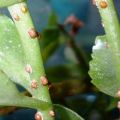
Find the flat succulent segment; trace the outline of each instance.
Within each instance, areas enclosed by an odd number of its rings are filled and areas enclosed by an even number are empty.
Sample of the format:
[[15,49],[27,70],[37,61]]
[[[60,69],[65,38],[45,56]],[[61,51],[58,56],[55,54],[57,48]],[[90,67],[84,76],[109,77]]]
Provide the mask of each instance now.
[[92,61],[90,63],[90,69],[89,73],[92,79],[92,83],[98,88],[99,88],[99,90],[107,94],[115,97],[118,90],[120,89],[120,85],[117,79],[116,78],[116,74],[114,62],[112,56],[111,50],[108,47],[105,36],[100,36],[96,38],[96,45],[94,46],[93,47]]
[[12,80],[17,83],[21,85],[25,88],[30,91],[30,78],[29,74],[25,71],[25,67],[27,63],[25,63],[25,59],[24,54],[22,47],[22,44],[21,44],[19,35],[14,24],[12,20],[5,16],[2,16],[1,14],[0,19],[0,69]]
[[[0,18],[0,70],[4,72],[4,76],[0,74],[0,91],[3,91],[1,92],[0,93],[0,105],[5,106],[16,106],[33,108],[37,109],[37,110],[42,112],[42,114],[46,120],[47,120],[48,117],[51,118],[48,120],[52,120],[53,118],[49,116],[48,112],[51,110],[51,104],[47,102],[42,99],[39,100],[23,96],[19,92],[16,88],[15,84],[13,83],[16,83],[20,85],[26,89],[33,95],[33,94],[35,90],[40,84],[35,79],[31,79],[32,71],[32,66],[27,63],[26,62],[26,55],[24,55],[25,53],[23,49],[23,46],[21,42],[20,36],[13,21],[7,17],[1,15]],[[38,91],[38,97],[40,92],[42,91]],[[48,116],[47,115],[45,114],[48,114]]]
[[0,7],[5,7],[18,3],[25,1],[26,0],[0,0]]
[[[26,71],[26,66],[29,67],[25,61],[26,61],[24,53],[20,39],[19,35],[15,26],[15,25],[12,20],[5,16],[1,15],[0,16],[0,84],[0,105],[7,106],[14,106],[25,107],[34,108],[39,110],[43,110],[43,111],[50,108],[51,105],[39,100],[37,100],[21,95],[21,94],[17,89],[15,84],[13,83],[16,83],[22,86],[31,92],[31,84],[30,73]],[[27,69],[29,70],[28,67]]]
[[[32,70],[32,74],[30,74],[31,80],[36,80],[37,84],[37,88],[33,87],[32,94],[34,98],[40,99],[49,102],[47,101],[51,101],[50,98],[47,86],[43,86],[41,83],[40,77],[43,76],[45,76],[44,66],[43,65],[42,58],[40,50],[39,42],[37,37],[38,37],[37,31],[35,30],[29,11],[26,2],[21,3],[17,4],[16,4],[10,7],[9,6],[9,11],[13,19],[18,32],[19,32],[20,38],[20,40],[23,46],[24,50],[24,51],[26,58],[27,63],[31,66]],[[24,13],[24,9],[28,10]],[[40,96],[39,94],[40,91]]]

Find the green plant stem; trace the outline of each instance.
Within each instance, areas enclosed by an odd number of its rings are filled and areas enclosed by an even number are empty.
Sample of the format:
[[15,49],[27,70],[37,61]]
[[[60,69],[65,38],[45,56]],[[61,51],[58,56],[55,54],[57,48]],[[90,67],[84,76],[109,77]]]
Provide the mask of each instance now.
[[[34,80],[36,80],[38,82],[38,86],[37,89],[33,89],[31,94],[33,95],[31,96],[37,99],[45,101],[51,103],[50,94],[49,96],[48,86],[43,86],[40,80],[41,75],[42,76],[45,76],[45,73],[44,68],[40,51],[39,43],[38,42],[38,38],[31,38],[28,32],[29,32],[30,29],[34,29],[34,26],[28,9],[27,6],[26,2],[21,2],[23,3],[19,3],[12,6],[8,7],[8,9],[15,23],[17,29],[19,33],[24,50],[26,58],[27,64],[26,62],[26,66],[28,63],[32,68],[32,74],[30,74],[31,81]],[[53,109],[51,104],[51,106],[50,109],[45,111],[45,113],[42,113],[43,115],[44,120],[53,120],[54,118],[49,115],[49,110]],[[24,12],[21,11],[21,9],[22,7],[24,7],[28,10]],[[14,15],[17,15],[18,18],[19,16],[19,20],[15,20]]]
[[80,64],[81,66],[82,64],[83,68],[86,68],[88,70],[89,67],[88,62],[83,54],[81,49],[79,48],[78,47],[75,42],[74,38],[64,29],[64,26],[59,24],[58,26],[63,34],[67,36],[69,38],[69,42],[71,47],[74,52],[76,57]]
[[86,87],[87,91],[91,91],[91,88],[93,88],[93,86],[90,82],[91,79],[89,75],[88,74],[89,64],[88,66],[88,61],[84,55],[81,49],[79,48],[78,47],[76,44],[74,39],[72,35],[71,35],[65,30],[63,25],[58,25],[58,26],[63,34],[68,38],[68,43],[69,41],[70,46],[74,53],[78,61],[80,66],[79,65],[80,69],[82,66],[82,70],[86,73],[85,76],[86,74],[84,81],[86,85],[87,83],[87,89]]
[[119,83],[120,83],[120,25],[118,17],[114,4],[114,0],[108,0],[106,1],[107,5],[106,7],[102,7],[101,4],[100,6],[101,0],[98,0],[97,3],[98,9],[100,13],[102,19],[102,23],[103,22],[106,35],[108,43],[108,45],[112,52],[112,56],[116,70],[116,77]]

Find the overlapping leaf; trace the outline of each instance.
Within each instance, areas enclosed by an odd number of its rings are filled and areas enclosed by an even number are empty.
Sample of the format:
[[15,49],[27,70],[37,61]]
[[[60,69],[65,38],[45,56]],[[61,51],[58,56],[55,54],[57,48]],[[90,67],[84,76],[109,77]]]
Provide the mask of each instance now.
[[20,85],[26,89],[30,91],[31,91],[31,82],[30,77],[28,73],[26,73],[25,69],[26,63],[27,65],[25,58],[24,53],[21,42],[20,43],[20,38],[15,26],[12,20],[5,16],[2,16],[1,14],[0,19],[0,70],[1,68],[0,75],[0,105],[5,106],[13,106],[26,107],[39,109],[44,110],[45,108],[45,110],[51,106],[49,105],[45,102],[24,96],[17,90],[15,83],[19,84]]
[[2,16],[1,14],[0,19],[0,69],[12,80],[17,83],[21,85],[30,91],[30,79],[29,74],[25,72],[25,67],[27,63],[25,62],[25,58],[21,42],[20,43],[20,38],[15,26],[12,20],[5,16]]
[[23,2],[25,0],[6,0],[8,1],[4,0],[0,0],[0,7],[4,7],[9,6],[16,3]]
[[43,101],[42,101],[27,97],[23,95],[17,90],[16,86],[4,73],[0,71],[0,105],[5,106],[14,106],[23,107],[27,107],[36,109],[43,110],[43,111],[49,108],[50,106],[51,105],[47,103]]
[[92,79],[92,83],[103,92],[107,94],[115,97],[117,92],[120,88],[119,82],[117,81],[116,76],[115,68],[113,58],[112,60],[112,55],[111,51],[108,47],[106,41],[106,37],[104,36],[100,36],[102,37],[97,37],[96,40],[96,44],[93,48],[93,50],[92,59],[93,59],[90,63],[90,69],[89,73]]

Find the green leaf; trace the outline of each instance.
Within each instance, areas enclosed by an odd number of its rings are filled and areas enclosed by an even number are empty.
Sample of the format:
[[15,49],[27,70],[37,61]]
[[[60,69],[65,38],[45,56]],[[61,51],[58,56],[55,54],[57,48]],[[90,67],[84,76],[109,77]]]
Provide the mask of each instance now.
[[47,109],[49,109],[50,106],[51,105],[46,102],[38,100],[28,97],[25,96],[20,93],[16,87],[16,86],[4,73],[0,71],[0,92],[1,90],[0,95],[0,105],[5,106],[10,106],[25,107],[37,109],[43,111]]
[[0,7],[4,7],[9,6],[13,4],[14,4],[25,1],[26,0],[0,0]]
[[[47,92],[47,95],[45,94],[44,90],[48,88],[42,89],[41,88],[42,86],[35,90],[32,89],[31,84],[32,79],[36,79],[33,76],[33,74],[30,75],[25,69],[28,65],[27,61],[29,61],[24,53],[25,53],[23,49],[23,45],[21,42],[21,40],[15,25],[12,20],[5,16],[0,16],[0,34],[1,32],[0,39],[0,69],[7,75],[5,76],[11,80],[11,81],[16,83],[27,89],[31,94],[35,96],[36,93],[38,96],[37,99],[26,97],[20,94],[10,82],[6,82],[9,84],[11,84],[11,86],[9,86],[10,89],[5,88],[8,86],[4,85],[3,87],[3,82],[2,80],[1,83],[1,87],[0,85],[1,91],[5,94],[0,93],[1,94],[0,98],[3,98],[1,99],[0,100],[0,104],[4,106],[14,106],[25,107],[34,108],[43,113],[41,114],[45,117],[43,118],[46,119],[50,116],[48,116],[48,111],[50,111],[52,105],[47,103],[48,102],[43,102],[43,100],[45,101],[43,97],[45,95],[47,96],[49,97]],[[35,59],[35,61],[32,58],[34,64],[37,64],[36,61],[40,61],[38,60]],[[39,97],[39,93],[40,91],[42,95],[40,95],[41,99]],[[37,72],[34,74],[39,75]],[[27,47],[30,48],[31,46]],[[12,89],[13,86],[14,89]],[[4,93],[8,92],[7,93],[7,94]],[[38,73],[40,72],[39,70]],[[40,99],[40,100],[36,100],[39,99]],[[51,117],[50,119],[52,119]],[[41,100],[42,99],[42,102]]]
[[12,20],[5,16],[0,16],[0,68],[12,81],[17,83],[21,85],[29,91],[31,92],[31,85],[30,87],[31,82],[29,74],[25,71],[25,68],[27,64],[27,62],[25,62],[25,58],[22,46],[19,35],[14,24]]
[[112,53],[110,49],[107,46],[106,37],[104,36],[100,36],[102,37],[97,37],[96,40],[96,44],[93,48],[93,52],[92,57],[93,60],[90,63],[90,69],[89,73],[92,79],[92,83],[98,88],[99,88],[99,90],[107,94],[115,97],[117,92],[118,91],[120,87],[119,87],[120,85],[117,79],[116,78],[116,74],[114,62],[112,57]]
[[61,105],[57,104],[54,105],[56,111],[60,117],[60,120],[85,120],[83,118],[78,115],[78,114],[71,110]]

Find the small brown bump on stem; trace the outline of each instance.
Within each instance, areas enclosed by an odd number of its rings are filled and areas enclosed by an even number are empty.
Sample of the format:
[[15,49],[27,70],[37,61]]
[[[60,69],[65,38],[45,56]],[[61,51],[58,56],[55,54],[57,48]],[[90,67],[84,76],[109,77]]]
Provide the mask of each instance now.
[[99,4],[101,8],[107,8],[108,5],[106,1],[102,0]]
[[31,84],[31,88],[35,89],[39,86],[38,85],[36,80],[32,80]]
[[46,86],[47,84],[48,86],[48,80],[45,76],[41,76],[40,78],[42,85]]
[[120,101],[118,101],[117,108],[120,109]]
[[35,120],[43,120],[42,115],[40,112],[37,112],[35,115]]
[[32,69],[31,65],[27,64],[25,68],[25,71],[31,74],[32,73]]
[[26,6],[22,5],[21,8],[22,13],[26,13],[28,10]]
[[20,16],[19,18],[18,14],[14,13],[13,16],[13,18],[17,21],[21,20],[20,19]]
[[120,98],[120,90],[116,93],[116,97]]
[[35,38],[39,36],[38,32],[33,28],[31,28],[28,32],[30,37],[33,38]]
[[51,117],[55,117],[55,113],[52,109],[49,113]]

